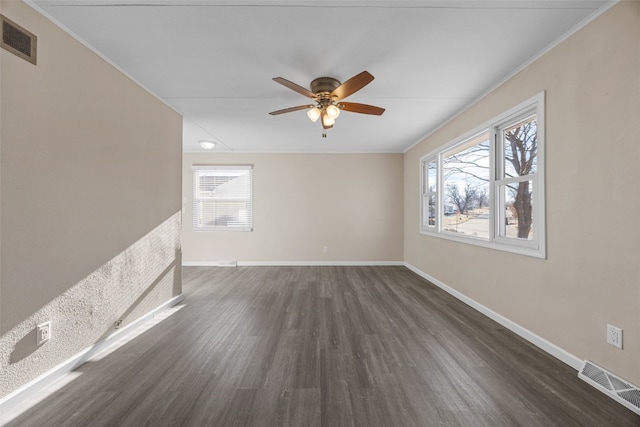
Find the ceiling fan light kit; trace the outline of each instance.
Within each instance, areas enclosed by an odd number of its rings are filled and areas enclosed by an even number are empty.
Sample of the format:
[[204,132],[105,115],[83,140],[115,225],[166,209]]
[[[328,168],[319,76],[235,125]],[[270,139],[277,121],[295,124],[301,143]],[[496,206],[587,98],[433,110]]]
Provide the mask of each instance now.
[[326,113],[322,115],[322,124],[325,129],[332,128],[335,123],[335,119],[331,117],[327,114]]
[[321,111],[318,107],[314,107],[306,112],[309,119],[313,122],[316,122],[319,118],[321,115]]
[[[371,82],[374,78],[370,73],[364,71],[342,83],[335,78],[327,77],[316,78],[311,82],[309,90],[281,77],[272,78],[273,80],[303,95],[316,101],[316,104],[303,105],[275,111],[268,114],[277,115],[307,109],[307,116],[313,123],[320,119],[324,130],[332,128],[340,114],[341,110],[363,114],[380,115],[385,111],[383,108],[365,104],[339,102],[344,98],[358,91]],[[321,135],[326,138],[326,131]]]
[[330,117],[331,118],[335,119],[340,115],[340,111],[339,107],[333,104],[329,104],[331,105],[328,105],[325,111],[326,115]]

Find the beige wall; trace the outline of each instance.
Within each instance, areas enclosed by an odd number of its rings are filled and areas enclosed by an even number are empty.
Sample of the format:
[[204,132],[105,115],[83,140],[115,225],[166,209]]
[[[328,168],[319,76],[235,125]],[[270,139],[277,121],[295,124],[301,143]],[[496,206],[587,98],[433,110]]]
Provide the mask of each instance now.
[[[181,117],[24,3],[12,1],[2,1],[2,13],[38,36],[38,65],[34,66],[4,50],[0,51],[1,93],[1,153],[0,174],[1,192],[0,359],[0,398],[110,333],[117,319],[131,320],[181,292],[180,265]],[[35,325],[46,320],[53,322],[53,340],[39,347],[35,346]]]
[[[405,261],[581,359],[590,360],[636,384],[640,384],[640,204],[638,161],[640,157],[640,2],[621,2],[535,62],[408,152],[405,157]],[[419,235],[419,157],[541,91],[546,91],[546,185],[547,259],[542,260]],[[606,344],[606,323],[624,328],[624,347],[622,351]]]
[[[403,229],[402,154],[191,154],[185,153],[183,164],[183,217],[183,258],[185,262],[216,262],[222,260],[234,260],[242,262],[382,262],[403,260]],[[191,167],[195,164],[254,164],[254,232],[211,231],[207,232],[192,232],[193,181]],[[325,245],[329,248],[326,254],[322,251]]]

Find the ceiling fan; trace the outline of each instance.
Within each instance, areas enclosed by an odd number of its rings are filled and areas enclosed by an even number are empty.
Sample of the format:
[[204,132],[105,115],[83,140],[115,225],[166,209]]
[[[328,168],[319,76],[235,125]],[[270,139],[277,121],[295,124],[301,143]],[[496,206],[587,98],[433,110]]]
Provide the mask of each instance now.
[[363,71],[342,83],[335,78],[327,77],[320,77],[313,80],[310,84],[310,90],[281,77],[272,78],[273,80],[313,100],[317,103],[297,106],[271,112],[268,114],[277,115],[307,109],[307,115],[311,121],[315,122],[320,119],[324,131],[322,136],[326,138],[326,129],[332,128],[341,110],[363,114],[380,115],[384,112],[384,108],[366,104],[346,102],[342,102],[343,99],[358,91],[375,79],[369,72]]

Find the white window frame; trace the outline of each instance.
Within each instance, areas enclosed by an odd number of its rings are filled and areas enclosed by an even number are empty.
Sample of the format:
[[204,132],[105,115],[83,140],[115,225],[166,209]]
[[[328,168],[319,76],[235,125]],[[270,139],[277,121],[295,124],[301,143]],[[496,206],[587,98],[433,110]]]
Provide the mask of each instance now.
[[[253,231],[253,165],[192,165],[193,181],[193,202],[192,225],[194,231]],[[245,226],[241,224],[235,225],[218,226],[208,225],[203,225],[200,218],[198,206],[200,201],[205,199],[199,197],[198,193],[200,172],[206,172],[215,171],[226,172],[237,171],[248,171],[248,195],[243,197],[227,198],[217,200],[213,198],[208,199],[217,201],[220,203],[227,201],[231,203],[238,203],[236,202],[246,203],[248,222]]]
[[[447,144],[425,155],[420,158],[420,213],[419,224],[420,234],[539,258],[546,258],[545,183],[544,161],[545,157],[545,93],[541,92]],[[454,233],[443,230],[444,205],[443,158],[455,148],[487,130],[490,136],[490,151],[489,198],[490,214],[488,239]],[[501,131],[522,120],[522,119],[536,115],[537,148],[536,157],[536,172],[522,177],[503,178],[499,173],[504,170],[504,155]],[[532,181],[533,190],[532,195],[533,236],[530,240],[508,237],[500,235],[505,218],[506,204],[499,192],[500,186],[523,180]],[[437,165],[437,190],[435,226],[425,227],[425,198],[430,193],[426,187],[427,183],[428,163],[435,161]]]

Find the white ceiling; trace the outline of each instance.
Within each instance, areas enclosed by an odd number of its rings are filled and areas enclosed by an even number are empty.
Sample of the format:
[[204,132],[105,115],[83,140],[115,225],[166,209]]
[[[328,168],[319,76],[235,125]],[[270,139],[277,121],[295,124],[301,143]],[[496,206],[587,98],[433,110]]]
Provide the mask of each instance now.
[[[173,1],[151,0],[81,1],[31,0],[42,10],[82,39],[163,100],[184,115],[184,152],[201,151],[198,140],[217,140],[217,151],[290,152],[402,152],[443,123],[559,38],[566,34],[608,2],[575,0],[519,1],[450,0],[446,1],[212,1]],[[308,121],[304,110],[272,117],[268,112],[308,103],[309,99],[271,80],[280,76],[306,87],[315,77],[328,76],[344,81],[365,69],[375,76],[374,81],[345,100],[387,108],[382,117],[343,112],[323,140],[321,124]]]

